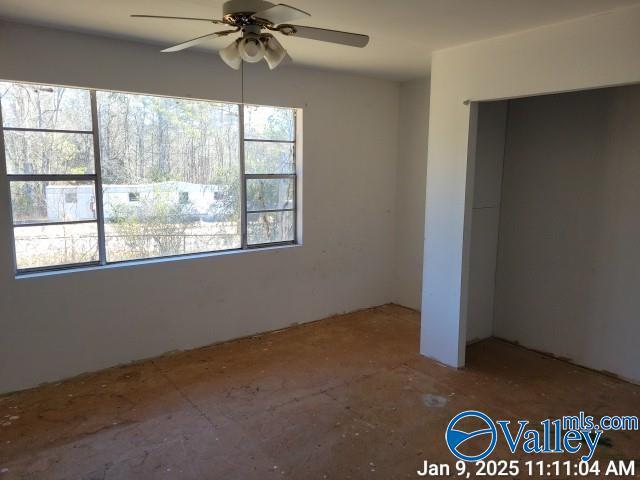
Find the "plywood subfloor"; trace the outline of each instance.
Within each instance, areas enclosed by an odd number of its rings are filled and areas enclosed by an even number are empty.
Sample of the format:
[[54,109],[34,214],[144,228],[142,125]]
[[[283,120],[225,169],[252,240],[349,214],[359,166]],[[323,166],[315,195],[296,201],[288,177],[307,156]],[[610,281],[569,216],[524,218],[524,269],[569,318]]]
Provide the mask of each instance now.
[[[468,348],[468,366],[463,370],[448,369],[418,355],[419,314],[401,307],[388,305],[278,332],[124,366],[0,398],[0,479],[275,479],[415,478],[424,460],[454,463],[443,441],[445,426],[456,413],[473,407],[496,418],[541,420],[586,411],[591,414],[638,414],[640,388],[497,340],[482,341]],[[595,454],[598,459],[640,459],[639,433],[606,433],[606,441]],[[529,458],[512,456],[499,444],[492,458]]]

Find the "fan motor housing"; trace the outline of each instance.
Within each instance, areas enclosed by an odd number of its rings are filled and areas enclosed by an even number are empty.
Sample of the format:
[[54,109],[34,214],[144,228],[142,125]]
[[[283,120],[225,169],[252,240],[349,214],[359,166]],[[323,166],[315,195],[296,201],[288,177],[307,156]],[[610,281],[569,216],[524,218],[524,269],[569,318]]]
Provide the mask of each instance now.
[[262,0],[229,0],[223,4],[223,14],[225,17],[230,16],[232,17],[238,15],[249,15],[272,7],[274,4],[270,2]]

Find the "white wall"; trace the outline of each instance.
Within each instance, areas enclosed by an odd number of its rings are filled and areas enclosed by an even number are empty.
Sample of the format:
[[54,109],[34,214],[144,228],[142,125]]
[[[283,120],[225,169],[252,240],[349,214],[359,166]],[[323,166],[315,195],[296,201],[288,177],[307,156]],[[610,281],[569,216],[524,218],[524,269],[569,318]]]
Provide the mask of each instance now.
[[640,7],[588,17],[435,52],[432,61],[428,154],[421,344],[421,353],[453,366],[464,366],[467,321],[470,238],[472,220],[473,178],[473,165],[468,162],[471,110],[464,100],[491,100],[636,82],[640,80],[640,56],[637,49],[640,44]]
[[429,79],[419,79],[401,84],[400,89],[400,119],[396,195],[396,237],[395,260],[394,302],[418,310],[420,309],[424,235],[424,203],[426,184],[428,121],[429,101]]
[[[246,101],[304,108],[304,246],[209,257],[24,279],[14,279],[8,229],[10,217],[6,201],[0,202],[0,329],[0,391],[9,391],[173,350],[193,347],[326,317],[332,314],[385,303],[392,300],[399,89],[396,83],[357,76],[291,67],[268,72],[263,65],[245,69]],[[186,52],[172,55],[158,53],[158,47],[74,33],[0,23],[0,78],[220,100],[240,100],[240,73],[223,66],[214,54]],[[1,198],[8,198],[6,181],[1,181]]]
[[467,343],[493,336],[494,308],[494,293],[500,210],[502,173],[508,105],[508,101],[497,101],[478,104],[476,145],[471,153],[474,157],[474,186],[469,273],[469,293]]
[[623,87],[511,101],[505,158],[496,295],[495,335],[572,360],[580,364],[614,373],[640,382],[640,351],[637,346],[640,335],[640,297],[637,292],[640,284],[640,218],[638,211],[640,200],[640,86]]

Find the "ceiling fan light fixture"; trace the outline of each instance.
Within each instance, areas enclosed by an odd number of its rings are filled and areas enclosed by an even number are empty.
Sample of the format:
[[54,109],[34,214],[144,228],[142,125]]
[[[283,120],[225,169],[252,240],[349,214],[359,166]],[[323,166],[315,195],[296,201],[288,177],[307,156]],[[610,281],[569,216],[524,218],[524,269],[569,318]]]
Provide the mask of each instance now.
[[217,31],[205,34],[163,49],[162,52],[178,52],[201,44],[212,39],[238,33],[243,36],[218,52],[221,58],[231,68],[239,70],[245,61],[249,63],[256,63],[264,59],[272,71],[284,61],[292,61],[281,44],[268,30],[290,37],[302,38],[361,48],[367,45],[369,36],[341,31],[290,24],[294,20],[311,16],[307,12],[285,4],[277,4],[264,0],[228,0],[223,4],[223,19],[148,15],[130,15],[136,18],[205,22],[232,27],[231,29]]
[[240,56],[243,60],[249,63],[256,63],[263,59],[265,55],[265,45],[258,36],[252,36],[244,36],[238,45],[238,48]]
[[240,69],[242,60],[239,50],[239,40],[235,40],[229,45],[223,49],[219,50],[219,55],[224,62],[230,67],[236,70]]
[[272,36],[270,36],[265,39],[266,46],[265,47],[265,53],[264,57],[266,62],[271,70],[275,69],[284,59],[288,53],[286,51],[277,39]]

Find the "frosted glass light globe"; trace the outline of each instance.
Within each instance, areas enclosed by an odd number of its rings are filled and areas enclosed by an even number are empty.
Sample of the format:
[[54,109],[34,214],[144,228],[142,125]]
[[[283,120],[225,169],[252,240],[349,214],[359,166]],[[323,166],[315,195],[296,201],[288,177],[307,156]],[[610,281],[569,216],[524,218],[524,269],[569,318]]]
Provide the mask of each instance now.
[[263,43],[257,38],[243,38],[239,44],[239,50],[241,58],[249,63],[256,63],[264,58],[265,51],[265,47]]

